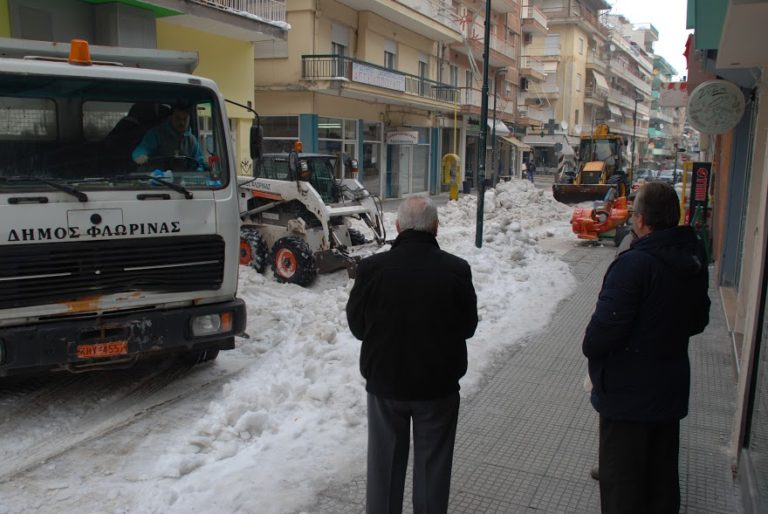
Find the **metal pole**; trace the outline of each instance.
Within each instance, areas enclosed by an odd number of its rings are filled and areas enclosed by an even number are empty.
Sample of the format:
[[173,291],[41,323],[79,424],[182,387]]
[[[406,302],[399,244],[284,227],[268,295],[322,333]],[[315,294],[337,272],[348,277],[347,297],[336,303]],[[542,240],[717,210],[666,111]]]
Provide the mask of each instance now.
[[635,149],[636,139],[637,117],[637,113],[638,97],[636,94],[635,99],[633,118],[633,133],[631,151],[631,158],[630,175],[629,173],[630,180],[633,180],[633,176],[635,168]]
[[491,154],[491,174],[492,180],[491,185],[493,186],[495,183],[496,169],[496,153],[495,155],[496,147],[496,114],[497,102],[496,79],[496,74],[494,74],[494,91],[493,114],[492,143]]
[[489,45],[491,22],[491,0],[486,0],[483,60],[483,84],[481,92],[481,132],[479,145],[478,166],[478,180],[477,189],[478,193],[477,206],[477,216],[475,244],[478,249],[482,247],[483,220],[484,208],[485,178],[485,163],[487,139],[488,103],[488,80],[489,58]]

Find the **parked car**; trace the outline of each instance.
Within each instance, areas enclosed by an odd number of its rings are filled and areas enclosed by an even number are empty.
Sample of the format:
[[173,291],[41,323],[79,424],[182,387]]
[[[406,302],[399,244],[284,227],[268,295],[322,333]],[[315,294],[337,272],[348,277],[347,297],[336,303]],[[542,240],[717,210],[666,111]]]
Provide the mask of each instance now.
[[[678,169],[675,175],[675,170],[671,169],[667,169],[669,170],[664,170],[660,171],[656,179],[657,180],[669,183],[669,184],[673,184],[676,178],[679,178],[682,174],[682,170]],[[677,177],[674,176],[677,175]]]
[[644,168],[640,168],[635,171],[634,178],[635,181],[642,179],[646,181],[656,180],[657,171],[655,170]]

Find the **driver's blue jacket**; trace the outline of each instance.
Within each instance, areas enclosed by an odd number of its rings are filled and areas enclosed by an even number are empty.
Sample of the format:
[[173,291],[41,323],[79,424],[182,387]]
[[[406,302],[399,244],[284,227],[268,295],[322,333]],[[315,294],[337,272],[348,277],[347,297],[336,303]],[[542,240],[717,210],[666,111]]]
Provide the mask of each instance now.
[[185,156],[195,159],[201,167],[205,167],[205,161],[201,151],[197,140],[188,127],[183,133],[177,132],[171,125],[169,119],[159,125],[148,130],[137,147],[132,151],[132,159],[135,161],[139,156],[156,157],[162,157]]

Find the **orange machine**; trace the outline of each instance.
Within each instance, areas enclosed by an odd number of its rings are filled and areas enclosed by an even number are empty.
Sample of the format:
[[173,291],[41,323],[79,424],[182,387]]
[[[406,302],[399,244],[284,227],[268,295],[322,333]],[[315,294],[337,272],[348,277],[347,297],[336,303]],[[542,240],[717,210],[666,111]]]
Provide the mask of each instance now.
[[575,208],[571,219],[572,231],[581,239],[595,241],[602,239],[612,239],[617,247],[629,230],[628,224],[629,214],[626,196],[615,197],[615,189],[611,188],[603,201],[595,202],[592,208]]

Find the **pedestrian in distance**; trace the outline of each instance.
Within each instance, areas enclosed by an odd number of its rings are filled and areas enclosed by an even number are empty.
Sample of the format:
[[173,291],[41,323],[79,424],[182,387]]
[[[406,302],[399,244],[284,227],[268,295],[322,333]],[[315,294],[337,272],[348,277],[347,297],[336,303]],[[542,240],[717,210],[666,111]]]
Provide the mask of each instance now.
[[132,152],[132,158],[137,164],[142,165],[149,162],[153,167],[168,167],[174,157],[187,157],[191,163],[197,163],[193,165],[185,165],[185,169],[205,169],[205,161],[196,138],[192,133],[190,129],[191,108],[185,105],[177,104],[172,107],[170,115],[166,121],[148,130],[140,142]]
[[534,174],[536,170],[536,166],[534,161],[533,159],[528,162],[527,167],[527,175],[528,179],[532,184],[534,181]]
[[429,198],[424,196],[408,196],[399,206],[396,223],[398,235],[390,251],[368,257],[359,263],[346,309],[349,326],[353,335],[361,341],[360,370],[366,381],[368,409],[367,514],[400,513],[402,508],[412,423],[414,447],[413,483],[413,513],[446,513],[448,504],[453,454],[459,406],[459,380],[467,370],[466,340],[473,336],[478,322],[476,297],[469,264],[464,260],[440,249],[437,242],[438,211]]
[[658,182],[650,182],[641,187],[634,200],[632,222],[637,239],[612,262],[605,275],[594,313],[586,329],[582,349],[587,359],[592,386],[591,403],[599,415],[599,478],[602,514],[677,514],[680,506],[678,466],[680,420],[687,416],[690,384],[689,337],[703,331],[709,321],[708,272],[703,246],[691,226],[679,226],[679,199],[671,185]]

